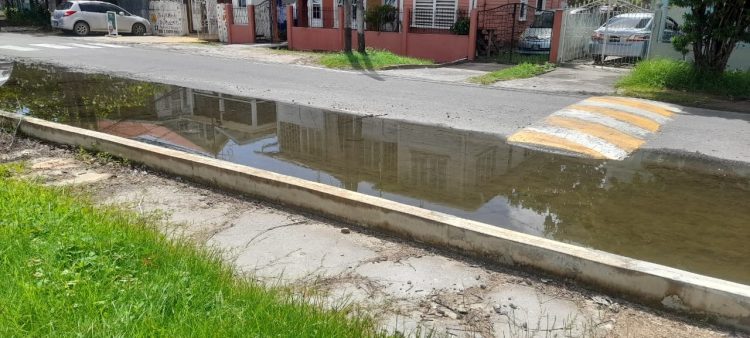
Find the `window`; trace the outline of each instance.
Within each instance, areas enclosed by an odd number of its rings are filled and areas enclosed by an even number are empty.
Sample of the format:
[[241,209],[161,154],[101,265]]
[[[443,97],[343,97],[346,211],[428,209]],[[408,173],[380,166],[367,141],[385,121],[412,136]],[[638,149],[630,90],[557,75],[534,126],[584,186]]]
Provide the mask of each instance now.
[[522,21],[526,21],[527,10],[527,6],[528,0],[521,0],[520,2],[519,19],[517,20]]
[[62,10],[66,10],[70,9],[73,5],[73,3],[71,2],[66,2],[62,4],[61,8],[58,9]]
[[456,21],[457,13],[457,4],[456,0],[414,0],[414,7],[412,10],[412,27],[427,28],[450,29]]
[[537,0],[536,7],[537,10],[543,10],[545,9],[546,1],[547,0]]

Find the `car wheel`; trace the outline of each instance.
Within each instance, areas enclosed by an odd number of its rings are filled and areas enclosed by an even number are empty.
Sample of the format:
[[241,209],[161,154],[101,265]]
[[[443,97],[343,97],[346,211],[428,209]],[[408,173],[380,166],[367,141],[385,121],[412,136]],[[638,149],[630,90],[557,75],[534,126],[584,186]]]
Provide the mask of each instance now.
[[77,35],[80,36],[84,36],[88,35],[90,31],[90,27],[89,26],[86,22],[80,21],[76,22],[73,28],[73,32]]
[[593,55],[593,58],[594,64],[601,64],[603,59],[601,55]]
[[141,36],[146,34],[146,28],[143,24],[137,23],[133,25],[131,31],[133,35]]

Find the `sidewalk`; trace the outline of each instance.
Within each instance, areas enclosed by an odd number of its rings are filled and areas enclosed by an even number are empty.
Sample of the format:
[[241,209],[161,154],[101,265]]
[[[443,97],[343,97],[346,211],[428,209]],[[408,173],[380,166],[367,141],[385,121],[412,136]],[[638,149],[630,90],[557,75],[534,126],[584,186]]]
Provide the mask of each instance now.
[[[485,264],[395,238],[285,209],[281,207],[245,197],[225,193],[133,166],[121,165],[104,156],[96,156],[44,144],[19,137],[9,151],[0,155],[0,162],[25,161],[30,171],[27,177],[37,177],[47,184],[75,186],[93,194],[95,200],[105,204],[117,204],[143,214],[162,215],[164,222],[163,231],[170,236],[186,236],[199,245],[208,245],[221,249],[238,270],[266,283],[287,285],[298,292],[321,295],[321,304],[331,306],[352,303],[374,316],[389,330],[410,333],[435,331],[438,335],[466,337],[525,336],[641,337],[646,336],[682,337],[712,337],[731,336],[729,332],[703,326],[577,287],[564,281]],[[0,149],[8,149],[12,136],[0,132]]]

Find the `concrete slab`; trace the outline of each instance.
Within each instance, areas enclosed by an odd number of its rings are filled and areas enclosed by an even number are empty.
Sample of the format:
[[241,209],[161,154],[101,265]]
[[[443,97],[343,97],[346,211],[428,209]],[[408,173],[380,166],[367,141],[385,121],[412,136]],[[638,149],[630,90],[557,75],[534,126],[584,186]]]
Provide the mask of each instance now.
[[597,68],[589,66],[576,66],[574,67],[559,67],[552,71],[533,78],[502,81],[493,84],[493,87],[529,90],[536,90],[542,92],[582,94],[589,95],[609,95],[615,93],[614,85],[620,77],[625,73],[621,70],[614,69]]

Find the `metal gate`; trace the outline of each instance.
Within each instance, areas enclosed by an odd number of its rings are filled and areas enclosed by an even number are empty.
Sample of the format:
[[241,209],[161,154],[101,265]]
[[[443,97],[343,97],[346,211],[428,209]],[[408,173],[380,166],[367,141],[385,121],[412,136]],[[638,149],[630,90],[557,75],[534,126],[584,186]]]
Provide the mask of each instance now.
[[479,58],[504,63],[519,63],[524,62],[543,63],[549,60],[550,46],[551,47],[554,12],[541,10],[523,3],[514,3],[488,9],[479,10],[478,17],[477,52]]
[[266,0],[255,6],[255,25],[256,41],[272,41],[272,21],[273,23],[271,10],[272,0]]
[[650,52],[650,40],[655,27],[654,11],[650,6],[651,1],[625,0],[595,0],[582,3],[576,7],[566,9],[563,16],[558,62],[590,63],[614,66],[625,66],[634,64],[637,60],[647,58]]

